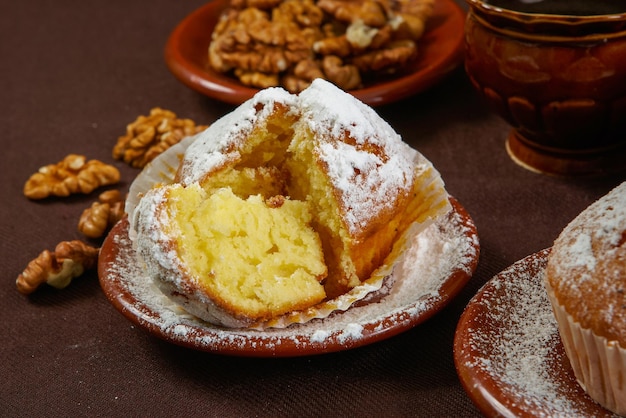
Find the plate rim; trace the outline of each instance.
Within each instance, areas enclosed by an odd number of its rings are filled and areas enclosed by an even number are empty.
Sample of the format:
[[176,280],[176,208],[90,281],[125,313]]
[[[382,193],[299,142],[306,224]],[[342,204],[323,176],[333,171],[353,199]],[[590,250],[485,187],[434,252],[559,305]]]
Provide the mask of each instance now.
[[[540,410],[536,409],[532,411],[523,408],[512,400],[493,379],[492,375],[480,369],[473,369],[467,365],[472,359],[470,350],[466,350],[472,334],[476,332],[478,328],[472,326],[474,317],[480,314],[479,308],[484,299],[489,299],[489,292],[497,285],[503,287],[513,279],[518,278],[523,274],[531,274],[531,280],[537,280],[539,274],[544,270],[552,247],[548,247],[527,256],[517,261],[495,275],[483,285],[467,304],[459,319],[455,332],[453,346],[453,352],[455,367],[461,383],[465,391],[478,409],[486,416],[498,416],[531,418],[541,414],[549,416],[560,411]],[[563,370],[557,373],[563,373],[563,377],[573,379],[573,383],[562,384],[561,388],[572,389],[569,396],[576,396],[574,400],[583,402],[582,407],[586,407],[592,410],[596,416],[613,416],[612,413],[593,401],[575,381],[574,375],[561,343],[559,335],[552,353],[559,354],[555,351],[563,349]],[[524,268],[523,273],[519,272],[520,267]],[[554,333],[558,334],[558,327]]]
[[480,248],[476,226],[469,214],[457,200],[451,197],[453,212],[459,215],[465,238],[470,242],[474,257],[462,265],[457,266],[439,288],[439,300],[417,316],[408,314],[406,309],[419,304],[419,299],[400,310],[395,310],[391,314],[364,324],[362,331],[364,336],[356,339],[348,338],[336,342],[337,335],[325,338],[323,342],[313,341],[301,333],[279,341],[262,337],[262,331],[259,331],[259,338],[247,338],[241,341],[246,345],[233,344],[232,340],[237,338],[238,329],[228,330],[208,324],[205,328],[194,326],[196,332],[208,335],[227,332],[231,333],[230,343],[221,340],[213,344],[199,344],[192,338],[183,338],[169,330],[165,330],[155,322],[148,320],[142,310],[147,308],[129,292],[116,280],[110,278],[108,268],[117,257],[119,249],[114,241],[129,227],[127,218],[121,219],[105,239],[102,246],[98,266],[98,273],[100,284],[107,298],[117,310],[133,323],[153,335],[174,344],[202,351],[244,357],[294,357],[327,353],[348,350],[384,340],[417,326],[430,318],[445,307],[465,286],[472,276],[478,264]]
[[[419,57],[414,65],[423,64],[421,68],[404,76],[348,92],[368,105],[378,106],[401,100],[426,90],[440,81],[464,61],[464,26],[467,12],[453,0],[438,0],[435,4],[435,18],[443,19],[448,28],[433,31],[429,36],[437,36],[429,42],[445,42],[449,44],[443,53],[437,53],[437,59],[432,62],[420,62]],[[164,60],[169,71],[181,82],[192,89],[206,96],[231,104],[237,105],[252,97],[259,89],[244,86],[231,77],[208,70],[187,57],[182,51],[181,45],[190,40],[189,29],[202,19],[217,19],[217,15],[226,5],[228,0],[213,0],[193,11],[177,24],[167,39],[164,49]],[[424,43],[430,39],[427,31],[418,46],[418,50],[424,47]],[[208,40],[201,44],[208,46]],[[207,30],[207,40],[211,31]]]

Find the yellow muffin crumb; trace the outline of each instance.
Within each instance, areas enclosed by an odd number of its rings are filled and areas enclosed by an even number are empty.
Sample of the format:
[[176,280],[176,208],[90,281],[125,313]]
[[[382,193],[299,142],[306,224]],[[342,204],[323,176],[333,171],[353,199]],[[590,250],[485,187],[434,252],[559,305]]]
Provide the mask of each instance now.
[[251,195],[246,200],[234,194],[230,188],[221,188],[208,195],[200,186],[193,185],[186,188],[178,187],[172,189],[169,196],[173,205],[169,209],[180,232],[178,236],[180,256],[202,286],[214,289],[214,294],[221,299],[225,306],[236,307],[255,317],[270,317],[314,304],[324,299],[326,295],[321,281],[327,274],[320,238],[310,225],[312,218],[309,205],[305,202],[287,199],[279,196],[267,200],[260,195]]

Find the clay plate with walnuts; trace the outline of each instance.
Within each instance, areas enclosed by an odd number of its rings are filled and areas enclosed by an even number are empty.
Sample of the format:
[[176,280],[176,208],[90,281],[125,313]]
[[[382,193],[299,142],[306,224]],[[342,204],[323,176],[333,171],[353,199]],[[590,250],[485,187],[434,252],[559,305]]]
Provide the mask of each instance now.
[[152,280],[145,273],[135,254],[128,232],[129,223],[126,218],[122,219],[109,234],[102,246],[98,268],[100,284],[111,303],[129,320],[153,335],[175,344],[203,351],[239,356],[260,357],[290,357],[325,353],[351,349],[386,339],[412,328],[425,321],[442,309],[454,298],[469,280],[477,265],[479,254],[479,246],[476,228],[468,213],[456,200],[452,199],[452,210],[422,231],[411,235],[403,252],[393,262],[393,268],[384,287],[343,311],[336,311],[322,319],[314,319],[304,323],[296,323],[284,328],[246,329],[227,329],[207,323],[187,313],[158,290]]
[[[425,33],[418,43],[418,57],[406,70],[392,77],[383,78],[362,88],[349,91],[357,98],[369,105],[376,106],[400,100],[428,89],[440,81],[463,61],[464,48],[464,31],[465,13],[454,0],[439,0],[435,2],[433,14],[428,20]],[[171,72],[185,85],[209,97],[233,104],[239,104],[252,97],[259,90],[245,86],[233,77],[213,71],[208,64],[208,48],[211,38],[211,34],[221,12],[228,5],[228,0],[216,0],[210,2],[193,12],[180,22],[170,35],[165,47],[165,61]]]

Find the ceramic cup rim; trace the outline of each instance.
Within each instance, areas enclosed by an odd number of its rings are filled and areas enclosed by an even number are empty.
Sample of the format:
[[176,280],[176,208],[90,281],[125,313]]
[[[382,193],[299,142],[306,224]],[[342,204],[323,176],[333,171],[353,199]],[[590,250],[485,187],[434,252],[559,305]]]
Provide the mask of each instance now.
[[570,15],[520,12],[515,10],[501,8],[488,3],[488,0],[465,0],[470,8],[470,14],[484,25],[494,31],[510,37],[516,39],[545,43],[572,43],[606,41],[610,39],[626,37],[626,3],[624,13],[596,15]]
[[552,22],[566,20],[574,24],[588,23],[608,21],[626,20],[626,3],[624,4],[625,11],[620,13],[585,15],[574,15],[550,13],[544,13],[524,12],[503,8],[489,3],[488,0],[465,0],[468,5],[488,13],[496,13],[514,18],[525,19],[530,19],[534,20],[539,19]]

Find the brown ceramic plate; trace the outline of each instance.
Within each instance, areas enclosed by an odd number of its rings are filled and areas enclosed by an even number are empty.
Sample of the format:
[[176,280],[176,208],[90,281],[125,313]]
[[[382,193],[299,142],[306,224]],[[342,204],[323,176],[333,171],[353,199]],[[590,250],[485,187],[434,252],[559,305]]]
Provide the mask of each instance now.
[[227,329],[209,324],[189,315],[163,295],[145,275],[137,259],[128,236],[128,223],[126,219],[117,224],[103,243],[100,255],[98,270],[101,287],[112,304],[129,320],[154,335],[172,343],[204,351],[243,356],[266,357],[274,356],[281,357],[311,355],[350,349],[388,338],[422,323],[444,307],[462,288],[470,278],[478,262],[479,246],[475,225],[469,215],[459,203],[452,199],[453,211],[410,239],[410,245],[394,264],[393,272],[387,282],[392,284],[379,295],[377,300],[367,303],[362,301],[343,312],[336,312],[323,319],[315,319],[303,324],[294,324],[286,328],[272,328],[263,330]]
[[[369,105],[380,105],[402,99],[431,87],[462,62],[464,50],[463,44],[465,13],[453,0],[436,0],[434,13],[428,22],[427,31],[418,44],[418,58],[403,74],[368,85],[361,89],[350,91],[353,95]],[[165,61],[171,72],[184,84],[209,97],[233,104],[239,104],[253,96],[259,90],[242,85],[235,78],[211,70],[208,66],[207,53],[212,31],[221,12],[228,5],[228,0],[214,0],[199,8],[183,19],[170,35],[165,47]]]
[[577,383],[560,339],[557,326],[543,283],[543,274],[550,249],[546,249],[517,262],[490,280],[469,303],[460,319],[454,341],[454,359],[460,379],[465,389],[474,402],[486,416],[516,417],[559,416],[603,417],[613,415],[593,401]]

